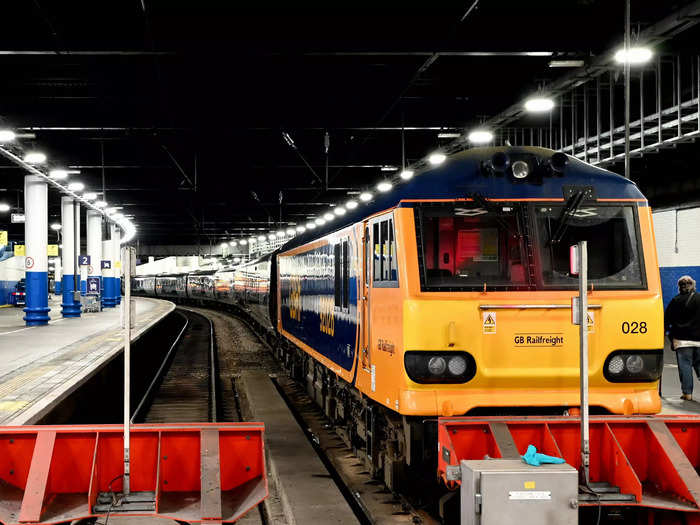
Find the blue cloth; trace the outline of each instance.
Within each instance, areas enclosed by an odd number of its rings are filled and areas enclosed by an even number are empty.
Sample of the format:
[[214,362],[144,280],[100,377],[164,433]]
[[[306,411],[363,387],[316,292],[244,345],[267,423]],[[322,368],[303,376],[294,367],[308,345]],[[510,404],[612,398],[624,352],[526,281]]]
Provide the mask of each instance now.
[[700,347],[681,347],[675,350],[676,352],[679,376],[681,383],[681,389],[683,394],[693,394],[693,369],[700,380]]
[[525,463],[534,466],[539,466],[542,464],[547,463],[560,464],[566,461],[562,458],[554,457],[539,453],[534,445],[529,445],[525,454],[521,457]]

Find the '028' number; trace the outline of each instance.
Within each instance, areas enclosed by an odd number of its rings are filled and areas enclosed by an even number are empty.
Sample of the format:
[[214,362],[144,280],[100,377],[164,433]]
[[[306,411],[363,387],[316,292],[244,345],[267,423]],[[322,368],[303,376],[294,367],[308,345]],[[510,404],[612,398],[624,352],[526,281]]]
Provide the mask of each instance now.
[[624,321],[626,322],[622,322],[621,329],[623,334],[643,334],[647,333],[647,322],[640,322],[634,321],[630,322]]

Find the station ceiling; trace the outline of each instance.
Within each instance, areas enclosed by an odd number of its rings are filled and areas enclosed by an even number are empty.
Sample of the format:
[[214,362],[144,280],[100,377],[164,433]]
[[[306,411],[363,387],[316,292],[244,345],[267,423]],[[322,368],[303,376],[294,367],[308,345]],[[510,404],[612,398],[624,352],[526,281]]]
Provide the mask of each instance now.
[[[147,244],[207,244],[303,223],[356,192],[375,185],[385,174],[380,167],[410,163],[454,139],[440,139],[439,133],[464,131],[495,115],[571,70],[549,67],[550,60],[590,60],[623,42],[624,2],[619,0],[479,0],[428,2],[257,2],[149,0],[71,1],[30,0],[3,4],[0,37],[0,117],[2,124],[36,136],[21,142],[45,150],[54,166],[80,169],[79,179],[92,191],[105,191],[106,200],[134,216],[140,242]],[[700,158],[696,144],[689,144],[659,155],[635,160],[631,177],[652,192],[669,165],[677,173],[692,170]],[[693,2],[632,2],[633,31],[642,30]],[[0,199],[21,208],[22,170],[1,161]],[[661,53],[699,53],[700,32],[696,26],[665,42]],[[700,197],[700,187],[684,188],[680,184],[677,198]],[[59,219],[58,195],[51,195],[50,216]],[[21,238],[22,229],[11,229],[11,237]]]

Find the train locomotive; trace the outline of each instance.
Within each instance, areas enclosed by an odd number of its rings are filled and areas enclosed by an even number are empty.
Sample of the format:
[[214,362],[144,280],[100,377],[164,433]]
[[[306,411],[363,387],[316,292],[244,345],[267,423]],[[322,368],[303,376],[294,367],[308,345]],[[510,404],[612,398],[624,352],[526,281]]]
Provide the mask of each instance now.
[[644,196],[632,181],[553,150],[531,147],[477,148],[451,155],[442,165],[417,172],[414,178],[288,241],[284,246],[260,259],[228,269],[182,275],[141,276],[133,279],[133,293],[180,300],[228,305],[245,311],[268,336],[281,360],[299,378],[341,433],[362,455],[374,474],[382,475],[388,487],[396,487],[406,466],[422,464],[435,448],[435,417],[471,414],[560,414],[579,405],[578,327],[571,324],[571,297],[577,294],[577,278],[569,273],[569,247],[582,239],[588,242],[589,304],[590,406],[602,414],[652,414],[661,411],[658,383],[662,372],[663,312],[651,212]]

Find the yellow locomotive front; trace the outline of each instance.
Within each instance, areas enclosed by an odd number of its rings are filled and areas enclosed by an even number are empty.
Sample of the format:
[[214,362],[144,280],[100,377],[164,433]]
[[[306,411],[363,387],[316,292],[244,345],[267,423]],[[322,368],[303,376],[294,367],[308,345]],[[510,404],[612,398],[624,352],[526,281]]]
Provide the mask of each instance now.
[[658,383],[663,367],[663,317],[659,276],[650,209],[640,193],[638,198],[597,198],[594,190],[580,190],[558,198],[486,198],[475,193],[466,198],[404,201],[392,211],[397,248],[374,247],[375,259],[385,260],[394,252],[398,260],[398,288],[370,290],[372,383],[362,381],[362,373],[358,374],[358,385],[377,401],[405,415],[462,415],[481,408],[487,413],[512,413],[516,407],[535,407],[534,413],[579,406],[579,328],[571,323],[571,298],[577,294],[578,277],[569,274],[569,247],[584,239],[588,242],[589,305],[588,309],[590,401],[593,410],[623,414],[647,414],[661,411]]

